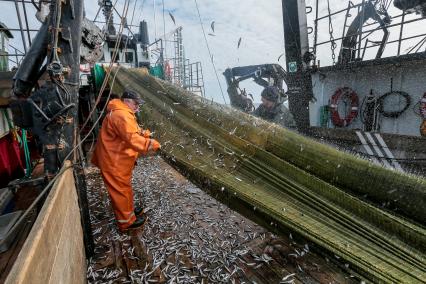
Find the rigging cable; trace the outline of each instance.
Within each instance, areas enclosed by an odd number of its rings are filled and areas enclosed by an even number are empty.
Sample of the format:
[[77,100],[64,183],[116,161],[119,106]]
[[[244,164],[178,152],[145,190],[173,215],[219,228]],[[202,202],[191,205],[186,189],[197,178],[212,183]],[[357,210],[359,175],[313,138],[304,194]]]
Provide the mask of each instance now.
[[[75,150],[82,145],[82,144],[91,134],[95,128],[102,118],[108,104],[105,104],[97,120],[93,124],[92,128],[88,132],[86,136],[72,149],[64,159],[64,161],[68,159]],[[124,17],[121,17],[121,20],[119,32],[117,39],[117,43],[121,41],[121,36],[123,32],[124,24],[124,20],[127,16],[129,1],[126,0],[123,10]],[[101,95],[98,95],[97,101],[92,109],[79,133],[81,134],[83,128],[85,127],[97,106],[99,104]],[[108,77],[110,75],[111,71],[112,64],[118,51],[116,47],[107,73]],[[113,87],[117,73],[115,73],[111,84]],[[110,98],[112,91],[112,87],[109,92],[107,98],[107,102]],[[105,88],[104,83],[99,94],[102,94]],[[124,49],[126,48],[129,40],[127,36],[125,44]],[[108,79],[106,75],[103,83],[107,82]],[[133,16],[130,22],[133,23]],[[134,5],[136,5],[137,0],[136,0]]]
[[139,7],[139,11],[138,20],[137,22],[140,22],[140,19],[142,15],[146,1],[147,0],[143,0],[143,1]]
[[[112,12],[108,15],[108,19],[106,19],[105,26],[104,28],[106,29],[108,24],[111,19],[113,13]],[[101,9],[103,9],[103,8],[101,5],[93,21],[94,22],[96,22],[97,17]],[[113,3],[112,9],[115,10],[115,7],[118,1],[119,0],[115,0],[114,5]]]
[[157,30],[156,15],[156,2],[157,1],[153,0],[153,4],[154,16],[154,35],[156,41],[157,39]]
[[[119,18],[121,19],[118,34],[114,48],[114,51],[107,71],[101,87],[94,105],[92,109],[88,115],[80,130],[80,134],[82,133],[81,132],[85,127],[91,118],[97,106],[100,102],[102,96],[108,83],[109,78],[111,73],[112,67],[115,61],[116,57],[118,53],[118,47],[121,42],[122,37],[125,24],[124,22],[127,17],[128,9],[130,4],[130,0],[126,0],[124,4],[123,11],[123,15],[125,15]],[[128,48],[127,47],[128,37],[126,39],[126,43],[124,49]],[[131,24],[133,24],[133,20],[134,12],[131,20]],[[107,98],[108,100],[111,93],[111,89],[109,93]],[[135,6],[137,2],[137,1],[138,0],[135,0]]]
[[[127,10],[129,4],[128,0],[125,0],[124,6],[123,9],[123,15],[125,12],[125,16],[123,17],[120,16],[120,25],[117,39],[116,43],[114,47],[114,51],[111,57],[111,61],[106,75],[103,82],[102,83],[100,91],[98,94],[97,100],[96,100],[93,108],[89,114],[83,125],[80,129],[80,134],[89,121],[95,110],[100,101],[100,99],[104,90],[106,86],[106,83],[109,78],[110,70],[115,59],[118,51],[118,46],[121,41],[122,31],[124,27],[122,26],[124,25],[123,20],[127,16],[126,3],[127,5]],[[111,12],[106,20],[104,28],[107,30],[108,24],[111,19],[113,13],[111,10]],[[65,87],[66,86],[61,86],[55,79],[55,83],[61,87],[61,89],[63,89],[66,94],[68,93]],[[119,0],[115,0],[115,1],[112,7],[113,10],[116,10],[115,7],[118,1]],[[136,5],[137,0],[135,2]]]
[[[103,115],[107,107],[107,104],[105,104],[102,109],[100,114],[97,119],[93,124],[93,125],[84,138],[80,140],[77,144],[70,152],[65,158],[64,161],[69,158],[74,151],[83,144],[83,143],[91,134],[97,125],[103,117]],[[107,101],[109,100],[112,92],[112,86],[114,85],[116,77],[121,66],[118,66],[118,69],[115,73],[113,77],[110,90],[107,97]],[[123,10],[124,17],[123,16],[120,24],[120,28],[125,27],[124,26],[124,19],[127,15],[128,9],[128,5],[127,4],[127,9],[125,8],[124,7],[125,12],[125,14]],[[129,41],[129,37],[127,37],[126,40],[125,44],[124,49],[128,47],[127,46]],[[134,14],[133,13],[131,21],[131,25],[133,22],[134,17],[133,19]],[[108,69],[109,73],[111,72],[111,68]],[[136,2],[139,0],[135,0],[135,5],[136,7]],[[125,2],[129,4],[129,0]],[[87,117],[89,118],[92,116],[90,115]],[[121,31],[121,35],[123,31],[120,29]]]
[[417,50],[413,53],[418,53],[419,51],[426,42],[426,36],[424,37],[417,43],[412,47],[410,47],[410,50],[406,53],[409,54],[415,49]]
[[213,60],[213,56],[212,56],[211,52],[206,35],[203,25],[199,9],[198,5],[197,0],[194,0],[198,15],[199,19],[200,25],[202,29],[203,34],[207,48],[210,58],[213,68],[215,72],[216,78],[221,92],[223,100],[225,105],[227,104],[224,94],[222,86],[219,79],[216,67]]
[[163,49],[163,55],[162,61],[163,65],[166,57],[167,57],[166,40],[166,32],[165,15],[165,9],[164,0],[162,0],[162,6],[163,28],[163,34],[164,40]]
[[[128,7],[130,3],[130,0],[126,0],[123,9],[123,17],[121,17],[121,20],[119,29],[118,34],[114,48],[114,51],[108,68],[97,98],[94,105],[87,118],[83,124],[80,130],[80,132],[84,129],[87,124],[95,111],[97,106],[100,102],[103,93],[105,89],[109,79],[111,72],[112,67],[115,61],[116,57],[118,53],[118,47],[121,42],[121,40],[125,24],[124,23],[125,20],[127,16],[128,11]],[[127,36],[126,42],[126,46],[127,48],[127,44],[128,38]],[[131,24],[133,24],[133,19],[132,17]],[[135,2],[136,5],[137,0]]]

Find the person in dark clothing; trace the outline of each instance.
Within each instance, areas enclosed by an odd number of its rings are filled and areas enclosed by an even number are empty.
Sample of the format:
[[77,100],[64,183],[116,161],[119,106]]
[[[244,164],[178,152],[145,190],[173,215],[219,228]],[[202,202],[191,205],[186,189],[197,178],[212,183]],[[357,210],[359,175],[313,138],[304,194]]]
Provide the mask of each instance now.
[[261,96],[262,103],[252,114],[256,116],[266,120],[280,125],[286,128],[296,129],[296,124],[292,114],[289,110],[284,104],[279,102],[279,98],[280,96],[278,88],[272,86],[268,86],[262,91]]

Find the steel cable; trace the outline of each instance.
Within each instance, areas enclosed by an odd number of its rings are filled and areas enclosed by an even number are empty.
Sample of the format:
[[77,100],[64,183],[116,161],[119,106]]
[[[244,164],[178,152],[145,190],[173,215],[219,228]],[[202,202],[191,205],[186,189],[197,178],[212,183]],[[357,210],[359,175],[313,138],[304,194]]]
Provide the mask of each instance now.
[[198,16],[200,24],[203,34],[204,38],[212,65],[214,70],[217,81],[220,89],[223,100],[225,105],[227,104],[224,94],[224,93],[217,71],[213,58],[210,48],[203,25],[202,20],[199,9],[198,5],[197,0],[194,0]]

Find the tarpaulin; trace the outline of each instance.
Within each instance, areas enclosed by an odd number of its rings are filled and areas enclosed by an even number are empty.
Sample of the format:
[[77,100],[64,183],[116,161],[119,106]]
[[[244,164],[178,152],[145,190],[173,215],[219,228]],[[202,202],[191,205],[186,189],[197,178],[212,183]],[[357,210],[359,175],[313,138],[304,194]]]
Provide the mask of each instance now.
[[0,139],[0,187],[4,187],[12,180],[24,176],[24,169],[21,157],[20,150],[18,143],[15,139],[14,141],[12,134],[9,134]]

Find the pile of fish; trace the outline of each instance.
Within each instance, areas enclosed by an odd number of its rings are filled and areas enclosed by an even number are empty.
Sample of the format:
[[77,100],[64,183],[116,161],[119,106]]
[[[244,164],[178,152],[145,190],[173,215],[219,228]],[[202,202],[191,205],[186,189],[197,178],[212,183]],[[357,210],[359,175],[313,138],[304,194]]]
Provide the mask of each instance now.
[[426,277],[425,251],[426,243],[426,231],[424,227],[426,216],[426,179],[387,169],[335,149],[278,126],[203,99],[174,86],[136,70],[126,69],[114,69],[117,74],[113,89],[117,93],[129,88],[139,93],[146,103],[142,111],[142,120],[146,127],[151,129],[162,144],[162,156],[192,181],[209,194],[257,222],[285,235],[290,230],[331,254],[335,255],[369,280],[377,282],[390,282],[421,283]]
[[[179,186],[175,184],[170,185],[166,190],[158,191],[154,194],[148,194],[154,190],[147,186],[143,186],[146,180],[150,179],[150,186],[162,187],[161,181],[156,179],[156,174],[150,171],[148,177],[143,168],[136,168],[134,186],[137,198],[153,208],[148,212],[149,222],[140,239],[147,252],[152,258],[152,263],[151,267],[146,266],[144,270],[133,270],[131,276],[133,281],[142,280],[149,280],[155,271],[160,271],[166,281],[181,283],[200,283],[204,279],[214,283],[232,283],[236,277],[244,276],[244,271],[240,266],[245,264],[259,268],[273,259],[266,254],[257,255],[243,244],[258,237],[265,238],[266,232],[253,232],[249,225],[245,226],[245,231],[234,223],[235,215],[230,214],[227,207],[219,203],[207,203],[221,218],[212,218],[206,208],[205,200],[201,199],[193,185],[189,184],[186,192],[174,192]],[[244,258],[248,253],[256,259],[251,263],[247,263]],[[170,237],[158,238],[152,236],[164,236],[169,233]]]
[[[307,272],[313,270],[324,269],[326,274],[326,268],[310,265],[305,256],[312,256],[308,244],[298,244],[291,239],[289,249],[285,252],[288,258],[294,260],[283,267],[272,257],[275,249],[273,242],[280,239],[261,227],[242,217],[224,205],[207,196],[202,191],[183,178],[179,181],[166,169],[160,167],[160,158],[154,157],[140,161],[134,172],[133,184],[136,202],[145,208],[148,219],[143,231],[139,230],[136,234],[123,234],[118,232],[108,199],[100,178],[96,172],[88,176],[88,191],[96,254],[90,261],[87,274],[89,283],[119,282],[126,283],[265,283],[262,274],[270,275],[266,283],[298,283],[300,278],[315,281]],[[272,273],[274,267],[283,268],[278,274]],[[252,271],[260,271],[254,276]],[[321,264],[321,259],[314,260]],[[116,260],[122,256],[124,260]]]

